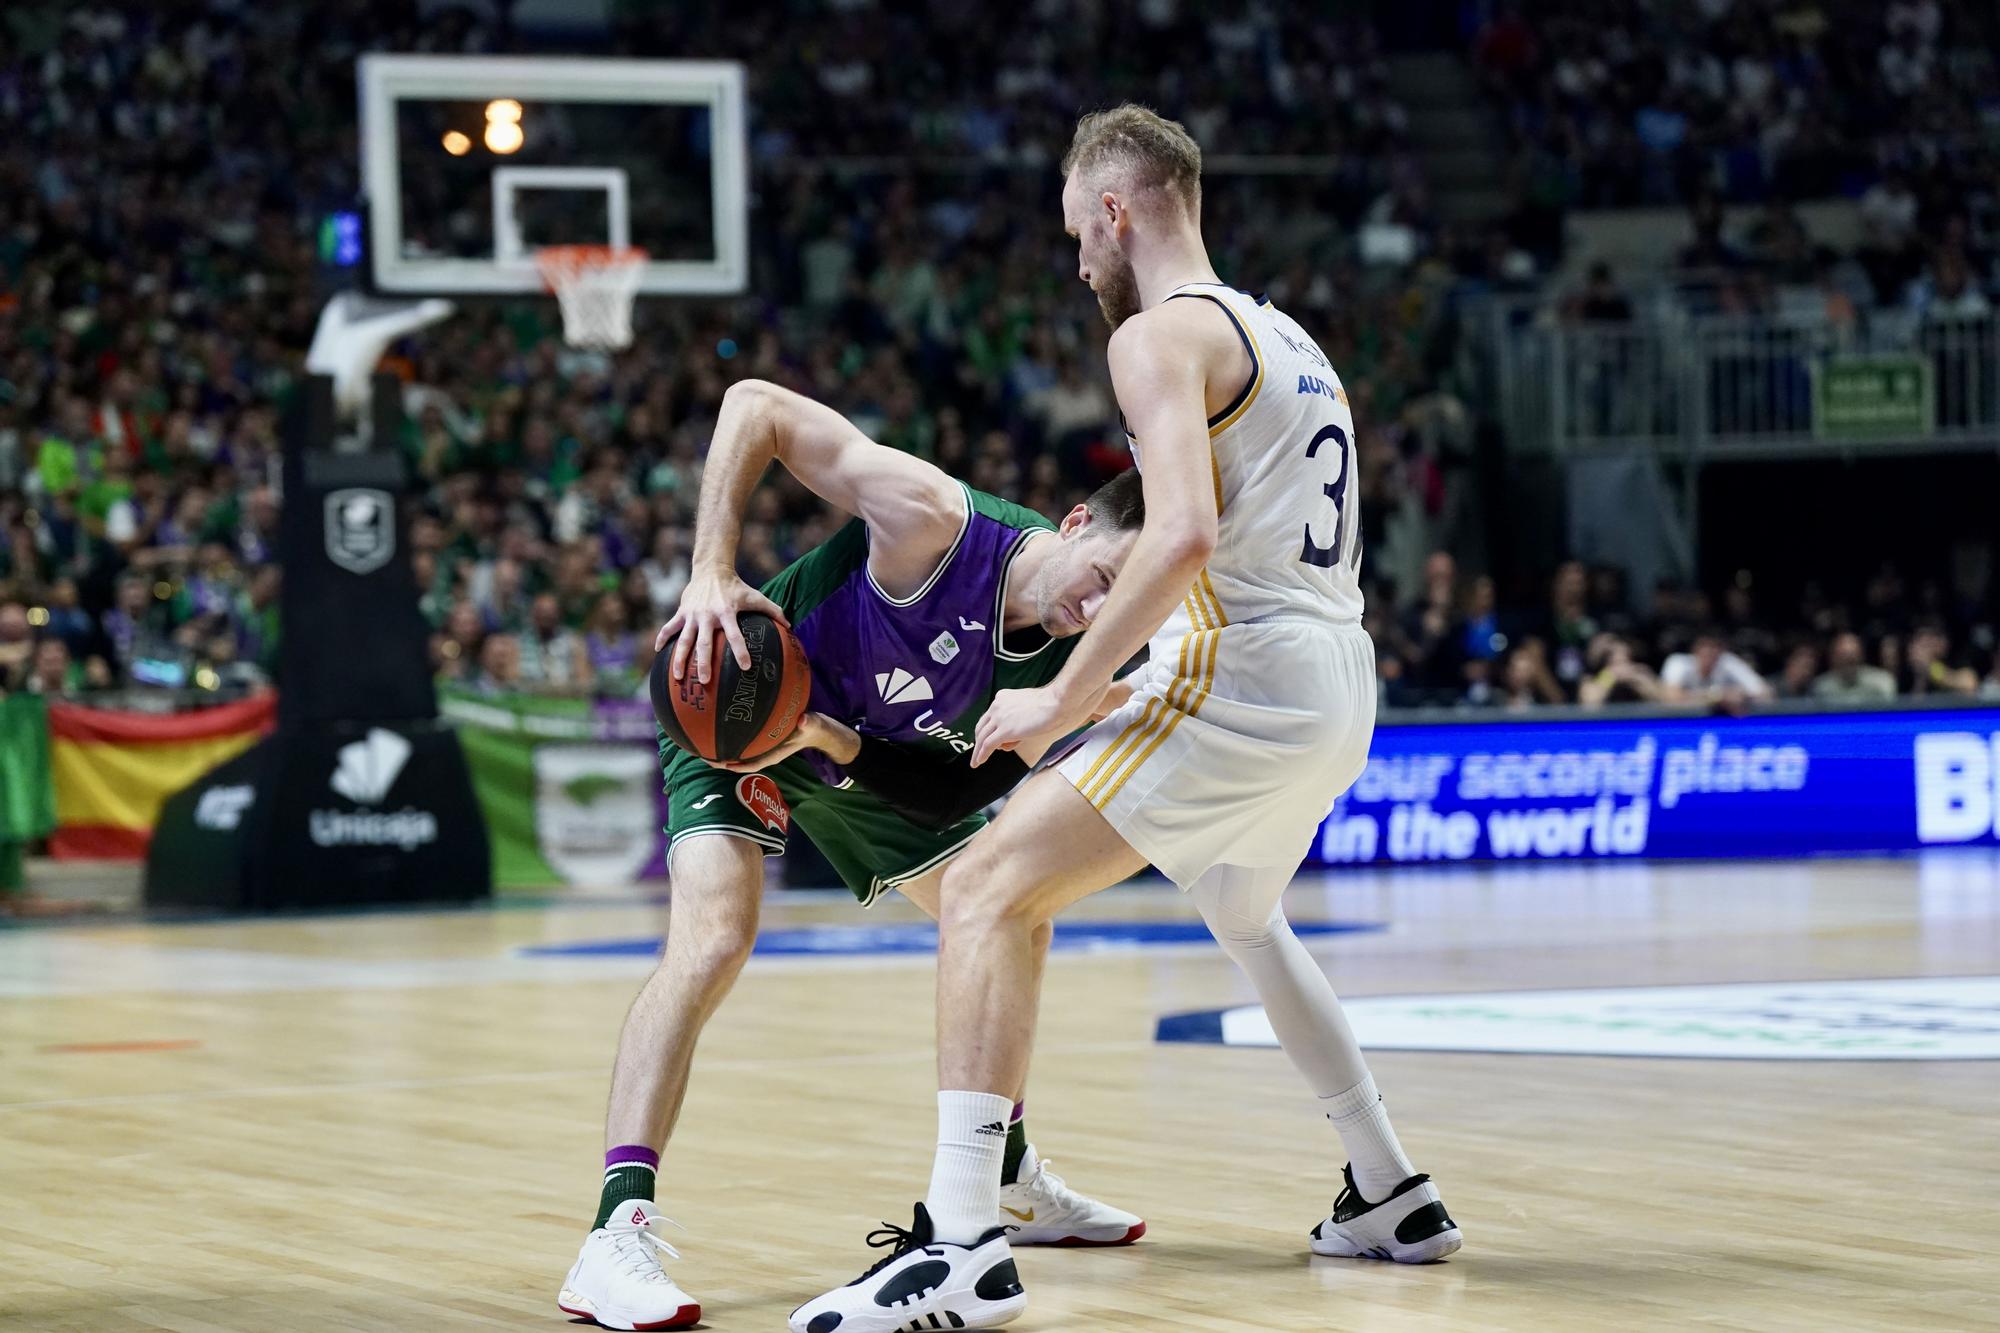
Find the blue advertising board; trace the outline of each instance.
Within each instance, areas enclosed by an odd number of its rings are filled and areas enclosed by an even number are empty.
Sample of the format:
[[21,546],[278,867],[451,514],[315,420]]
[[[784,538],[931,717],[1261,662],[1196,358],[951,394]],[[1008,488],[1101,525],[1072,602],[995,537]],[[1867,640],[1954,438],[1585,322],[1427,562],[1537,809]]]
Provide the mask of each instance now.
[[1723,858],[1900,852],[1933,846],[2000,845],[2000,709],[1683,718],[1415,723],[1378,727],[1367,770],[1327,817],[1309,861],[1323,864],[1439,862],[1610,857]]

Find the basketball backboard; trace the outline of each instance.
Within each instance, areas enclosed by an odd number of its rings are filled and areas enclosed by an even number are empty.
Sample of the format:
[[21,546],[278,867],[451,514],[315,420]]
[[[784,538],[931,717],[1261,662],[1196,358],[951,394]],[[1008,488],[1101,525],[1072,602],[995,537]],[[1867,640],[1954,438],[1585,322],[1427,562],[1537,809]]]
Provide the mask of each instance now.
[[732,62],[374,54],[359,61],[360,120],[370,263],[374,286],[383,293],[447,295],[528,293],[545,290],[533,258],[538,247],[567,244],[636,246],[648,254],[638,290],[651,294],[713,294],[740,291],[747,283],[747,179],[742,67]]

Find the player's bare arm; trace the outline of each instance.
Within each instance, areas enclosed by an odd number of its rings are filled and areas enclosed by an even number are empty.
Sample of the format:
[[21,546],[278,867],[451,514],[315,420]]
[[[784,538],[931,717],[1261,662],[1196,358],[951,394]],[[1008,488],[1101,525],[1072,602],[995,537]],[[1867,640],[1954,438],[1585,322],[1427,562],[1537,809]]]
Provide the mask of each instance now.
[[[1146,519],[1127,563],[1082,642],[1055,680],[1036,690],[1000,692],[978,725],[972,763],[976,767],[995,751],[1035,743],[1045,745],[1091,718],[1118,668],[1142,648],[1181,601],[1216,545],[1218,530],[1208,417],[1211,396],[1224,402],[1241,385],[1250,367],[1227,317],[1206,301],[1168,301],[1126,321],[1110,339],[1109,356],[1114,392],[1143,454]],[[1212,396],[1209,385],[1230,385],[1228,391]]]
[[671,670],[678,679],[693,656],[698,678],[706,683],[714,635],[723,634],[743,667],[750,661],[736,618],[744,612],[761,612],[783,622],[779,609],[735,574],[735,562],[742,523],[752,492],[775,460],[822,499],[865,520],[871,532],[870,572],[893,595],[920,585],[940,562],[964,523],[964,497],[958,485],[933,465],[870,440],[835,411],[804,396],[765,381],[749,380],[733,385],[724,396],[702,483],[690,579],[675,614],[658,633],[656,648],[687,627],[676,646]]
[[1090,720],[1094,721],[1099,720],[1120,708],[1131,698],[1135,688],[1129,679],[1111,681],[1091,712]]

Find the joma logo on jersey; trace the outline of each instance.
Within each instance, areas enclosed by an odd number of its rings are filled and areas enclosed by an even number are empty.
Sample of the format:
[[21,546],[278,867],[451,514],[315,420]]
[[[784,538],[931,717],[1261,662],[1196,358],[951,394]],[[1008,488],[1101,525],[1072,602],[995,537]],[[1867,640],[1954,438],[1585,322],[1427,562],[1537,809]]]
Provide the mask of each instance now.
[[938,721],[928,709],[917,716],[912,726],[920,732],[948,743],[956,752],[963,753],[971,751],[974,747],[974,740]]

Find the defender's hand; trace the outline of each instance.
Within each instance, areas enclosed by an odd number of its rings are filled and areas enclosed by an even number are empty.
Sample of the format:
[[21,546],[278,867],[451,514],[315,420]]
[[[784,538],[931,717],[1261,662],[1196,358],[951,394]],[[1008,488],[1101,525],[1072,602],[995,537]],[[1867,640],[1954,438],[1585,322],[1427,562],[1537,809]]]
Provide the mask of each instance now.
[[1051,743],[1090,719],[1090,705],[1096,701],[1095,694],[1081,706],[1067,700],[1055,685],[1032,689],[1000,691],[977,724],[971,766],[979,768],[995,751],[1033,747],[1037,742]]
[[677,633],[682,634],[674,649],[671,667],[674,679],[684,679],[690,654],[694,656],[697,678],[704,685],[709,683],[712,644],[718,633],[727,640],[741,669],[749,670],[751,659],[737,620],[742,613],[761,612],[789,629],[789,622],[778,606],[731,571],[705,572],[694,573],[684,590],[676,612],[655,637],[656,653]]

